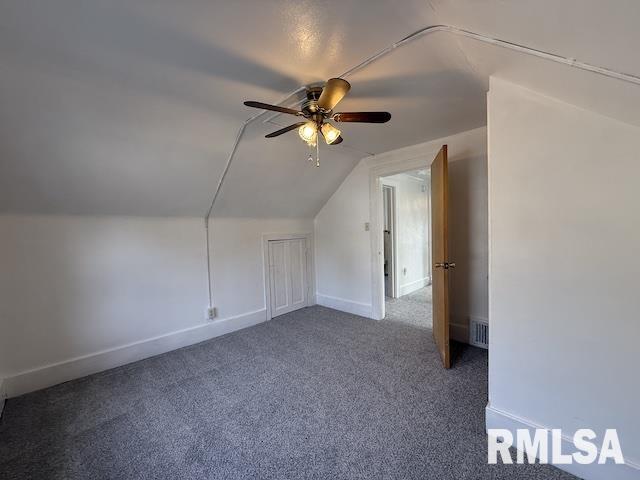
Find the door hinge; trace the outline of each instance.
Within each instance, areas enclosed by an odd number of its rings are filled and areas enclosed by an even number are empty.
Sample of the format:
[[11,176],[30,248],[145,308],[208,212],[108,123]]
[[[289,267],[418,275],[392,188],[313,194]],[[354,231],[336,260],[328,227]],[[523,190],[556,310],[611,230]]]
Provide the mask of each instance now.
[[441,263],[435,263],[435,268],[442,268],[446,269],[453,268],[457,267],[455,262],[443,262]]

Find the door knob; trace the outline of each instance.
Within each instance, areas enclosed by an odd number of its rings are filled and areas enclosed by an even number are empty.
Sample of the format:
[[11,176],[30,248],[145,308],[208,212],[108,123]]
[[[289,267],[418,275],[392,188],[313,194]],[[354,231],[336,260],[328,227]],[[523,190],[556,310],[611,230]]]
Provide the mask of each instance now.
[[452,263],[446,262],[442,262],[444,263],[435,263],[435,267],[438,268],[445,268],[443,269],[455,268],[456,266],[455,262],[450,262]]

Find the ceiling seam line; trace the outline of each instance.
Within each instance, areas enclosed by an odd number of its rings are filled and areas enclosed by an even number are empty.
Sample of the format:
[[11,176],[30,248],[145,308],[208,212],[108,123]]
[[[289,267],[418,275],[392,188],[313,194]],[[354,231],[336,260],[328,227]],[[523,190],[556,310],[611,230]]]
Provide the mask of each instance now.
[[[640,85],[640,77],[630,74],[579,61],[577,59],[563,56],[530,47],[520,44],[481,34],[446,24],[438,24],[424,27],[408,35],[380,51],[344,72],[340,77],[347,77],[367,66],[396,49],[414,40],[432,33],[445,32],[473,39],[485,43],[512,50],[517,52],[563,64],[597,74],[639,85]],[[209,227],[209,219],[224,182],[245,129],[248,125],[266,113],[266,110],[245,120],[238,131],[235,141],[219,180],[210,205],[204,219],[206,232],[207,264],[209,292],[209,307],[212,308],[212,292],[210,250]],[[296,94],[305,90],[306,86],[302,86],[283,98],[277,105],[281,104]]]
[[[467,65],[471,73],[478,76],[482,76],[481,72],[478,71],[475,66],[471,61],[469,57],[462,47],[459,41],[456,39],[454,42],[454,48],[460,53]],[[435,17],[438,22],[442,19],[437,9],[434,5],[432,0],[427,0],[428,4],[432,10]]]
[[[458,50],[466,62],[471,73],[480,76],[482,76],[481,72],[479,71],[469,57],[467,53],[461,45],[460,39],[454,39],[453,44],[454,42],[454,47]],[[439,19],[439,16],[436,10],[432,4],[432,8],[433,8],[437,18]],[[432,3],[429,1],[430,5]]]

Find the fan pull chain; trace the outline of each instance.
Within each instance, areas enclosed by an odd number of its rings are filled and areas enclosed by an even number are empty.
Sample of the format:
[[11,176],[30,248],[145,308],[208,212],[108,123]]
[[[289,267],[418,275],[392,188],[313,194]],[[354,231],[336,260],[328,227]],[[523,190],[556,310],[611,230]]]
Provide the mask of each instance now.
[[316,141],[316,167],[320,167],[319,152],[319,141]]

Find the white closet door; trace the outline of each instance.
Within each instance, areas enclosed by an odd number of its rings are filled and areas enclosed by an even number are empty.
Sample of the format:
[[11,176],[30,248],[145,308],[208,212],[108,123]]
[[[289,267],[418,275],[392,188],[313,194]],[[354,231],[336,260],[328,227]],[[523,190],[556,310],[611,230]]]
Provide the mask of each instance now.
[[306,239],[289,239],[287,240],[269,241],[270,294],[271,312],[271,318],[305,307],[307,303]]
[[288,246],[289,260],[290,269],[289,270],[290,298],[292,310],[305,307],[307,303],[307,296],[306,239],[292,239],[287,242]]
[[287,246],[286,241],[269,241],[269,248],[270,281],[271,303],[271,309],[272,317],[289,312],[289,303],[290,305],[288,278],[288,263]]

